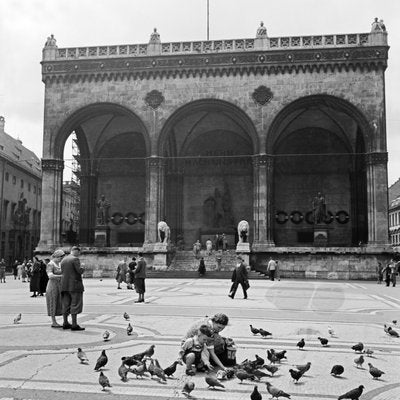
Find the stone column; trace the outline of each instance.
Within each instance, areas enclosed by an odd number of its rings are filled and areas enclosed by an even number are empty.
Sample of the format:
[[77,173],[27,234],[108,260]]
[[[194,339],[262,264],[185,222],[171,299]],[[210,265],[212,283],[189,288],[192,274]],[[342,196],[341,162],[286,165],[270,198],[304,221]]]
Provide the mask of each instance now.
[[254,238],[252,247],[253,251],[259,251],[268,250],[269,247],[274,246],[272,230],[273,212],[272,206],[273,162],[272,157],[266,154],[260,154],[254,158],[253,165],[254,180],[253,201],[254,227]]
[[366,154],[367,178],[368,215],[368,246],[384,246],[389,244],[388,227],[388,201],[387,168],[388,154],[385,152],[374,152]]
[[59,159],[42,159],[42,197],[41,220],[41,228],[40,241],[38,247],[39,249],[50,250],[60,245],[61,204],[62,186],[62,177],[64,166],[64,161]]
[[144,247],[146,247],[150,250],[151,245],[157,242],[157,223],[164,218],[163,211],[164,213],[164,160],[156,155],[147,159],[146,172],[146,195],[145,236]]
[[96,222],[96,207],[97,185],[97,174],[88,173],[86,174],[82,174],[80,178],[80,209],[79,240],[82,244],[90,245],[94,243],[94,230]]

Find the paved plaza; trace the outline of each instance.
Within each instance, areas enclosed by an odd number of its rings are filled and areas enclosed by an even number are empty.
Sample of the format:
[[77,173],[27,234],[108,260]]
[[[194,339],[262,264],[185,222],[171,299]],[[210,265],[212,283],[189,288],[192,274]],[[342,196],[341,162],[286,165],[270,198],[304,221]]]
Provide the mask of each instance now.
[[[229,316],[230,322],[222,334],[234,339],[237,345],[237,360],[254,359],[256,354],[266,359],[266,349],[287,350],[287,361],[282,362],[275,376],[256,382],[264,400],[271,397],[266,390],[266,380],[290,394],[292,399],[302,400],[317,399],[336,399],[341,394],[362,384],[366,387],[360,400],[400,400],[400,339],[389,336],[383,331],[383,323],[397,319],[400,331],[400,287],[387,287],[372,282],[308,281],[286,280],[272,282],[267,280],[254,280],[250,282],[249,299],[244,301],[240,288],[234,301],[227,296],[230,285],[229,280],[197,279],[150,279],[146,280],[148,304],[134,304],[137,295],[124,287],[119,291],[113,279],[85,279],[84,313],[79,316],[79,323],[87,329],[80,333],[51,328],[46,312],[45,297],[30,298],[29,284],[8,277],[6,284],[0,284],[0,399],[91,399],[105,397],[109,399],[163,399],[184,398],[180,391],[186,378],[183,365],[178,367],[175,377],[162,384],[149,378],[139,379],[128,373],[128,383],[121,382],[117,372],[122,356],[134,354],[144,350],[151,344],[155,344],[155,355],[164,369],[177,358],[181,338],[191,323],[207,315],[222,312]],[[224,382],[225,390],[209,390],[204,380],[205,374],[199,373],[190,379],[196,383],[192,396],[197,399],[237,400],[250,398],[255,382],[245,381],[241,385],[237,378]],[[92,370],[102,349],[106,350],[109,360],[104,370],[112,386],[108,392],[102,392],[98,381],[99,373]],[[350,347],[359,341],[374,351],[372,357],[365,357],[363,368],[356,368],[353,360],[358,356]],[[296,385],[288,373],[290,367],[308,362],[312,363],[311,368]],[[249,324],[273,332],[272,338],[265,339],[251,334]],[[381,379],[374,381],[368,371],[368,361],[385,372]],[[338,379],[330,375],[331,366],[341,363],[346,371]],[[90,361],[88,365],[80,364],[76,354],[77,347],[84,349]],[[128,313],[135,332],[131,337],[126,334],[127,323],[123,317],[124,312]],[[302,338],[306,339],[305,351],[299,351],[295,345]],[[329,347],[321,347],[318,336],[329,338]],[[112,334],[109,341],[103,342],[102,334],[107,329]],[[22,317],[20,324],[13,324],[13,319],[21,311]],[[337,337],[331,337],[328,332],[329,325],[334,329]]]

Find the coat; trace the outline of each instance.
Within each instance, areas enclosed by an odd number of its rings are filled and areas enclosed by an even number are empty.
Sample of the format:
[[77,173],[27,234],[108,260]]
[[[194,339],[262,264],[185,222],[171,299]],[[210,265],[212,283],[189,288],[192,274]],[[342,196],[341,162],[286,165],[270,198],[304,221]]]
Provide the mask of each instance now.
[[241,262],[240,265],[237,266],[235,270],[235,282],[238,283],[243,283],[246,281],[248,281],[248,273],[246,265],[244,262]]
[[64,258],[61,262],[61,269],[62,273],[61,282],[61,292],[83,292],[84,288],[82,279],[82,275],[85,270],[81,267],[79,258],[74,256],[70,254]]
[[146,262],[143,257],[138,260],[137,266],[134,273],[135,275],[135,279],[145,279],[146,277]]

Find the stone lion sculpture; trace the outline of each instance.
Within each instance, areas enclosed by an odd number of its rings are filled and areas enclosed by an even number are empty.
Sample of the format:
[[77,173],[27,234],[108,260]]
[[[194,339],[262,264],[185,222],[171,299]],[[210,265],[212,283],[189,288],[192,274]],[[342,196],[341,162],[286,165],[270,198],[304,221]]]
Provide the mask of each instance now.
[[241,220],[238,224],[238,231],[239,243],[245,243],[248,241],[249,225],[247,221],[243,220]]
[[160,221],[157,226],[158,236],[158,242],[161,243],[168,244],[170,239],[170,229],[166,222],[162,221]]

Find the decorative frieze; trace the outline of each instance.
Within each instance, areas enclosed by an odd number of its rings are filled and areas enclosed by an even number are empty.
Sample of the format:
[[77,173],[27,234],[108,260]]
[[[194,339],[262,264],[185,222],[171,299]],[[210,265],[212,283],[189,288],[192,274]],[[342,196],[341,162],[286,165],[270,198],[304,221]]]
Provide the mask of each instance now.
[[386,152],[373,152],[365,154],[366,165],[370,165],[387,164],[388,160],[388,153]]
[[64,161],[59,159],[42,159],[41,162],[42,171],[50,170],[57,171],[63,171],[64,167]]
[[261,85],[253,91],[252,96],[253,100],[258,104],[262,106],[266,104],[272,99],[273,95],[271,89],[263,85]]

